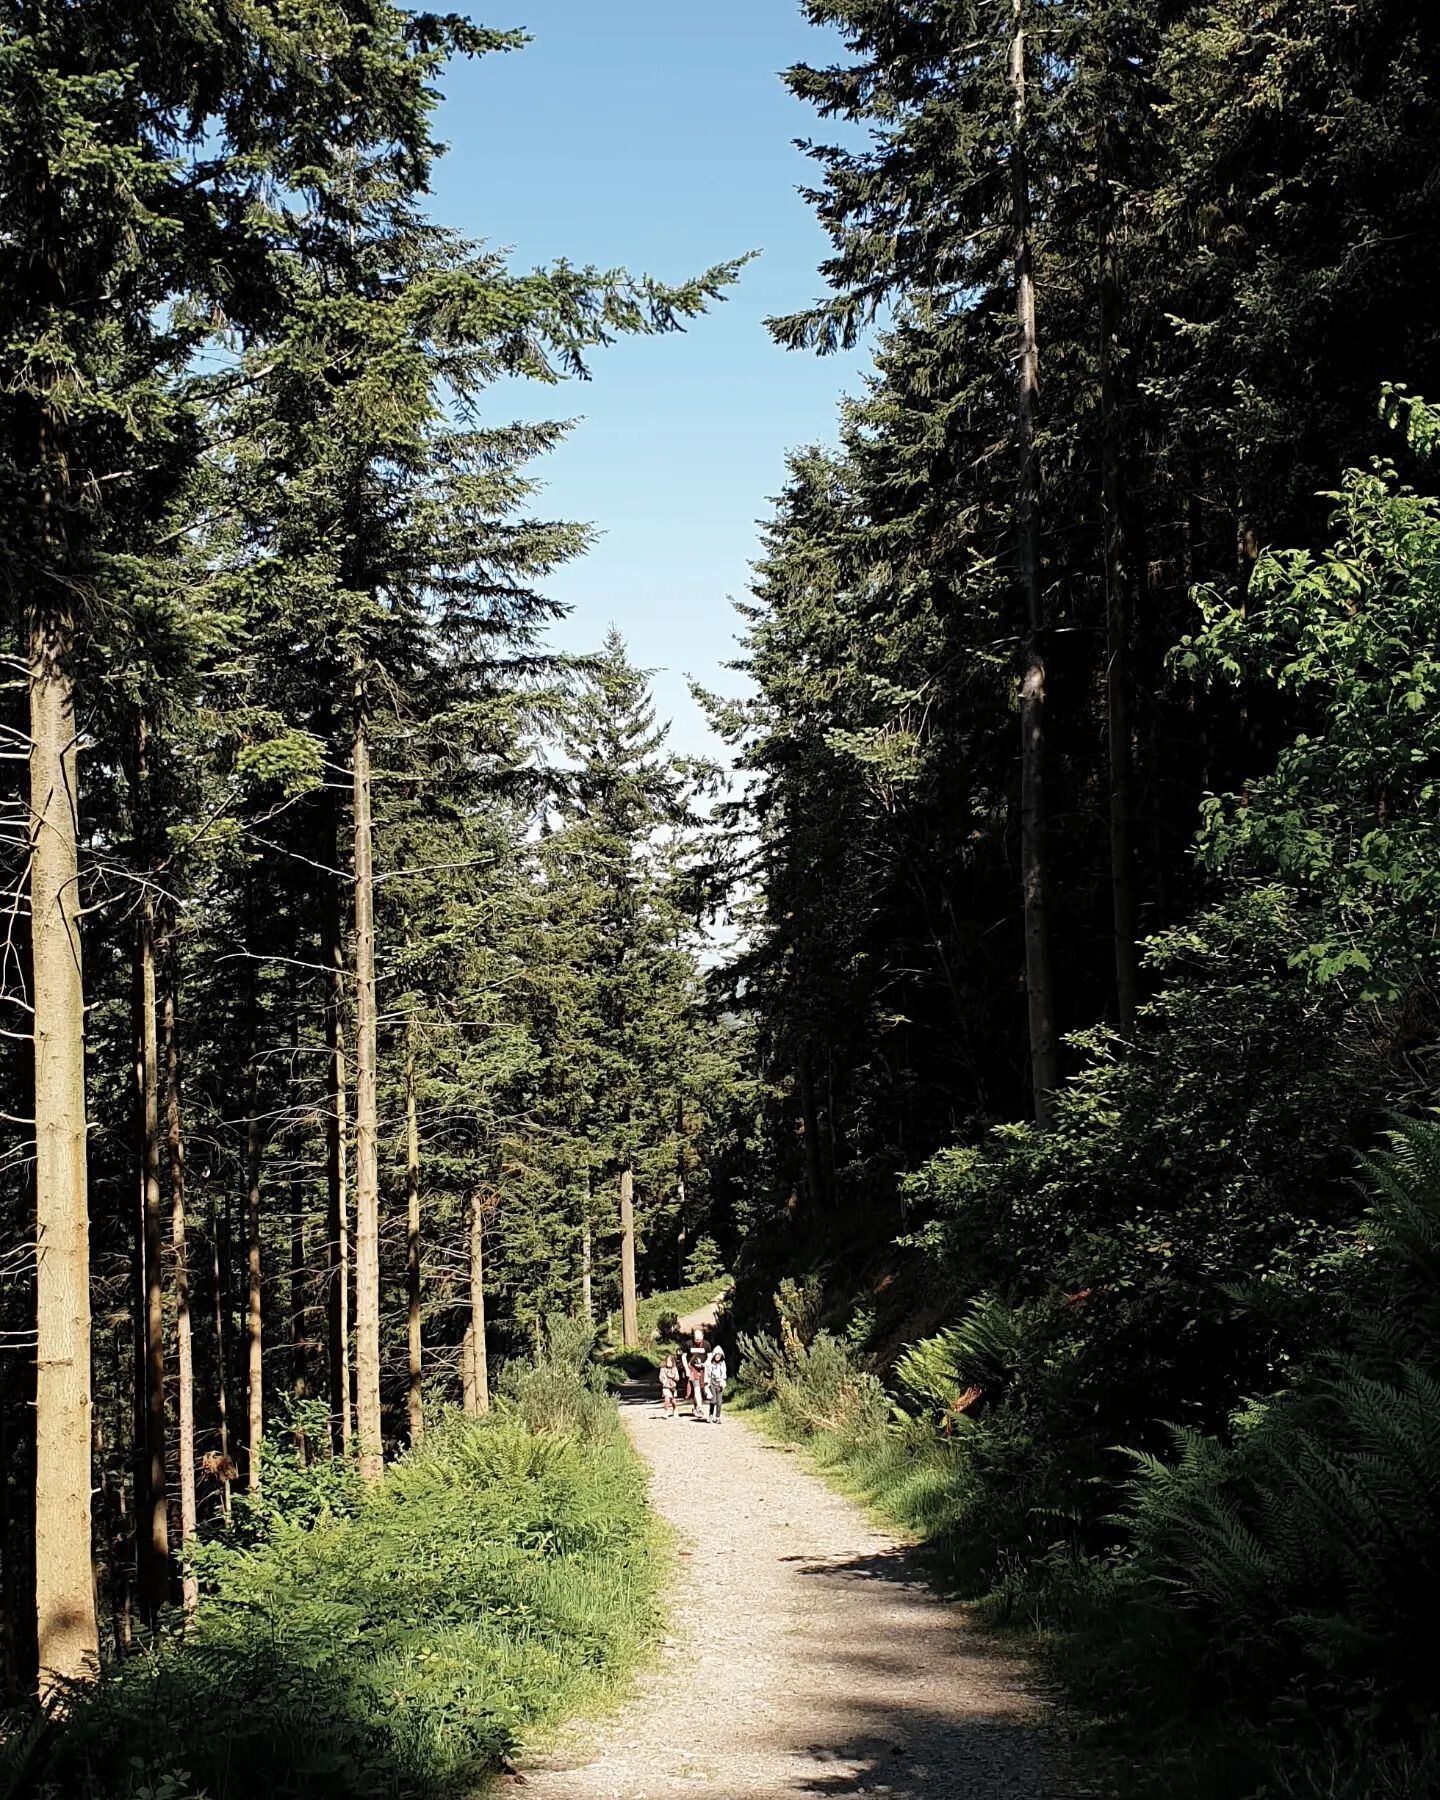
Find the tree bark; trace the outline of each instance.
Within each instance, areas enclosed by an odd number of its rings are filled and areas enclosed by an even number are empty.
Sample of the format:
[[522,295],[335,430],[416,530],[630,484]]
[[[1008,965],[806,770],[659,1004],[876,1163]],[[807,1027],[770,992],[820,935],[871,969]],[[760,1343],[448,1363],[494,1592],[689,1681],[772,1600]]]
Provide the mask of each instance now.
[[249,1116],[246,1131],[247,1201],[246,1205],[247,1285],[246,1333],[247,1379],[246,1487],[251,1494],[260,1492],[264,1410],[263,1387],[263,1303],[260,1210],[263,1139],[258,1110],[258,1085],[252,1073]]
[[77,766],[73,687],[68,666],[72,635],[67,617],[28,620],[28,688],[30,732],[29,863],[31,912],[37,1262],[36,1290],[35,1593],[41,1692],[49,1693],[57,1683],[93,1677],[98,1659],[98,1631],[92,1569],[92,1394],[85,1082],[85,1019],[79,923]]
[[354,838],[356,1023],[356,1427],[362,1478],[372,1486],[383,1475],[383,1435],[380,1389],[380,1304],[377,1109],[377,1037],[370,754],[363,710],[358,714],[353,741],[353,814]]
[[467,1323],[461,1348],[462,1408],[466,1416],[476,1416],[479,1410],[476,1385],[474,1353],[474,1332],[473,1323]]
[[410,1442],[412,1447],[421,1443],[424,1435],[422,1376],[421,1258],[420,1169],[413,1025],[407,1025],[405,1085],[407,1232],[407,1335],[408,1369],[407,1406]]
[[341,895],[339,801],[331,795],[333,861],[324,911],[322,953],[325,966],[325,1020],[327,1087],[326,1146],[327,1180],[327,1312],[328,1370],[332,1444],[337,1453],[348,1454],[352,1433],[349,1358],[349,1235],[347,1179],[347,1117],[343,1007],[344,985],[344,955]]
[[[126,1502],[123,1464],[115,1482],[113,1522],[110,1537],[112,1549],[112,1614],[116,1653],[123,1658],[131,1654],[134,1632],[133,1625],[132,1558],[130,1553],[134,1539]],[[117,1328],[112,1337],[113,1390],[115,1397],[115,1441],[117,1448],[124,1442],[125,1404],[125,1334],[123,1328]]]
[[477,1187],[471,1194],[470,1243],[470,1279],[471,1349],[475,1414],[488,1412],[490,1404],[484,1285],[483,1233],[483,1207],[481,1190]]
[[185,1205],[185,1174],[181,1083],[176,1015],[175,977],[172,970],[165,993],[163,1020],[166,1073],[166,1125],[171,1185],[171,1229],[176,1309],[177,1404],[182,1601],[186,1618],[193,1618],[198,1602],[198,1581],[186,1559],[197,1532],[194,1409],[193,1345]]
[[[145,1510],[138,1522],[143,1542],[140,1573],[141,1603],[144,1616],[153,1626],[168,1597],[169,1564],[161,1195],[161,1143],[154,901],[148,885],[141,897],[137,925],[137,1066],[143,1211],[145,1295]],[[137,805],[145,805],[144,733],[141,729]]]
[[[289,1074],[289,1296],[292,1399],[298,1402],[308,1397],[309,1385],[306,1290],[307,1276],[307,1243],[303,1170],[306,1134],[305,1115],[299,1077],[299,1026],[298,997],[293,986],[289,997],[291,1050]],[[307,1462],[311,1452],[303,1426],[295,1427],[296,1452]]]
[[229,1257],[229,1235],[226,1220],[218,1215],[212,1198],[209,1209],[209,1227],[213,1297],[213,1321],[217,1380],[216,1403],[221,1473],[219,1477],[222,1514],[227,1521],[230,1515],[231,1464],[228,1410],[228,1388],[229,1346],[226,1322],[226,1292]]
[[1045,836],[1045,672],[1042,652],[1043,604],[1041,589],[1035,416],[1038,393],[1038,357],[1028,175],[1025,18],[1026,0],[1013,0],[1009,69],[1014,137],[1011,144],[1012,224],[1018,342],[1015,433],[1017,458],[1016,525],[1018,579],[1024,622],[1019,703],[1022,747],[1021,855],[1025,958],[1034,1111],[1037,1125],[1048,1128],[1052,1115],[1051,1098],[1059,1073],[1048,906]]
[[619,1177],[621,1232],[621,1267],[622,1337],[624,1346],[633,1347],[638,1344],[639,1336],[635,1264],[635,1234],[633,1196],[633,1167],[628,1157]]
[[1119,319],[1119,295],[1113,195],[1109,183],[1109,123],[1102,123],[1098,150],[1102,182],[1099,293],[1102,496],[1106,598],[1106,672],[1111,883],[1118,1022],[1123,1032],[1133,1032],[1138,1004],[1139,974],[1133,835],[1134,790],[1130,706],[1130,607],[1124,531],[1124,493],[1120,438],[1120,416],[1115,350]]
[[592,1223],[588,1209],[589,1198],[587,1181],[587,1209],[582,1221],[581,1264],[581,1291],[582,1313],[587,1323],[594,1323],[593,1286],[593,1238]]

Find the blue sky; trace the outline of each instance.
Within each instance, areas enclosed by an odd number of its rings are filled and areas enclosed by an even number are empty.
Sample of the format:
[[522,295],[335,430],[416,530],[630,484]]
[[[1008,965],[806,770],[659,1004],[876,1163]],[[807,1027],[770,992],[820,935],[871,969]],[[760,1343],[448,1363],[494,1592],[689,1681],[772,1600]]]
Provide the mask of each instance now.
[[478,0],[472,10],[486,25],[524,27],[534,39],[523,51],[451,69],[437,129],[451,149],[436,172],[435,211],[446,224],[509,249],[524,267],[561,257],[678,279],[747,250],[761,250],[725,303],[678,337],[623,342],[596,357],[591,382],[497,394],[513,416],[577,418],[572,439],[543,465],[545,516],[587,519],[604,534],[590,555],[554,577],[549,590],[573,610],[555,637],[566,649],[594,647],[612,621],[625,633],[637,663],[656,669],[656,696],[682,750],[714,748],[684,686],[686,674],[733,692],[738,682],[721,667],[735,652],[732,596],[744,594],[759,520],[782,483],[786,449],[833,438],[838,396],[858,385],[862,359],[780,351],[763,328],[764,317],[797,308],[822,290],[816,267],[828,244],[797,189],[813,168],[792,140],[829,130],[784,89],[777,72],[793,60],[829,58],[835,45],[804,23],[791,0],[517,0],[517,11],[500,13]]

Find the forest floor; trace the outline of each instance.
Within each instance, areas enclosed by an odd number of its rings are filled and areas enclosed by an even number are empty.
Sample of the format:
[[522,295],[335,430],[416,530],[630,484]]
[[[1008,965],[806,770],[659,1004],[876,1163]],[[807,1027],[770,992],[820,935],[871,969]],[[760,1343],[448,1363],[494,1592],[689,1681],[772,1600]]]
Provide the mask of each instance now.
[[871,1525],[856,1505],[827,1488],[794,1451],[765,1441],[737,1415],[715,1426],[682,1415],[667,1421],[647,1388],[621,1396],[626,1426],[653,1473],[652,1503],[679,1537],[679,1577],[660,1665],[642,1676],[640,1694],[612,1719],[571,1727],[557,1748],[525,1765],[526,1794],[536,1800],[783,1800],[804,1796],[890,1795],[895,1800],[1075,1800],[1088,1791],[1071,1770],[1059,1729],[1017,1662],[985,1639],[963,1609],[943,1601],[928,1587],[903,1544]]

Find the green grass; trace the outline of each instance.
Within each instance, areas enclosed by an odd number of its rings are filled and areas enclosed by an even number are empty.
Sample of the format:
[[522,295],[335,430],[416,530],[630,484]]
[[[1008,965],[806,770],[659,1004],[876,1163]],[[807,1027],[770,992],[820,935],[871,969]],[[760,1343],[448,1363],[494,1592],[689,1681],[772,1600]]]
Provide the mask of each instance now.
[[348,1517],[323,1514],[302,1529],[280,1521],[254,1550],[212,1549],[206,1557],[207,1596],[196,1636],[117,1667],[64,1718],[13,1720],[0,1746],[0,1793],[8,1800],[242,1800],[269,1793],[297,1800],[420,1800],[465,1795],[515,1747],[575,1711],[601,1708],[620,1691],[656,1636],[665,1553],[646,1504],[643,1468],[616,1426],[592,1438],[531,1432],[513,1417],[481,1425],[452,1421],[422,1452],[394,1467],[380,1492]]
[[[657,1356],[653,1340],[661,1317],[671,1312],[681,1317],[704,1308],[733,1285],[730,1276],[721,1275],[707,1282],[651,1294],[640,1299],[637,1310],[641,1354],[648,1360]],[[615,1311],[607,1320],[608,1334],[612,1342],[618,1345],[620,1333],[620,1315]]]

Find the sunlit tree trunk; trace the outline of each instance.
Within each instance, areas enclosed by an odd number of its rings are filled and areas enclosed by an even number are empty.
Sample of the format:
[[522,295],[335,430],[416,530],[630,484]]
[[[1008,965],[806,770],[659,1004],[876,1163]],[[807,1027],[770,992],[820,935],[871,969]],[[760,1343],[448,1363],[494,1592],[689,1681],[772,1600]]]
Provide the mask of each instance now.
[[99,1655],[92,1568],[92,1394],[85,1082],[85,1019],[79,924],[77,768],[73,693],[69,668],[71,629],[68,618],[35,616],[28,621],[28,687],[30,731],[29,862],[32,944],[36,1234],[35,1593],[41,1689],[93,1675]]
[[377,1483],[383,1472],[383,1442],[380,1388],[380,1305],[377,1110],[377,1034],[370,753],[363,711],[358,715],[353,743],[356,1023],[356,1351],[356,1426],[362,1475],[367,1483]]
[[[145,1512],[140,1522],[143,1541],[140,1574],[143,1615],[153,1624],[167,1599],[169,1570],[161,1192],[161,1142],[154,900],[148,885],[141,897],[137,921],[137,1022],[136,1064],[142,1190],[145,1291]],[[142,724],[139,749],[137,806],[145,806],[145,744]]]
[[1021,858],[1025,955],[1034,1110],[1038,1125],[1048,1126],[1059,1069],[1048,909],[1045,839],[1045,671],[1042,652],[1043,602],[1041,591],[1035,417],[1038,388],[1038,360],[1027,147],[1026,54],[1025,0],[1013,0],[1009,64],[1013,123],[1011,151],[1013,252],[1018,338],[1015,433],[1017,458],[1016,529],[1018,575],[1024,618],[1019,705],[1022,746]]
[[185,1173],[181,1083],[173,970],[164,996],[163,1021],[166,1072],[166,1128],[171,1184],[171,1224],[176,1312],[178,1467],[182,1570],[182,1598],[186,1617],[193,1617],[198,1600],[198,1582],[187,1561],[197,1530],[194,1407],[193,1345],[185,1204]]
[[639,1339],[633,1194],[634,1181],[632,1165],[628,1157],[619,1178],[621,1233],[621,1268],[622,1338],[625,1346],[632,1347],[638,1344]]
[[263,1378],[263,1303],[260,1201],[263,1142],[262,1128],[258,1113],[258,1085],[252,1073],[249,1116],[246,1131],[246,1253],[247,1287],[246,1328],[247,1376],[246,1490],[254,1494],[260,1490],[264,1415]]
[[327,1201],[327,1323],[329,1398],[333,1447],[342,1454],[349,1451],[352,1433],[349,1357],[349,1238],[347,1172],[347,1116],[344,1038],[344,954],[339,859],[340,855],[339,804],[332,795],[332,845],[334,861],[325,898],[323,934],[327,1092],[326,1139]]
[[471,1348],[475,1413],[487,1413],[490,1404],[484,1282],[483,1231],[484,1220],[482,1191],[477,1187],[471,1194],[470,1243],[470,1284]]
[[422,1368],[420,1167],[413,1024],[407,1027],[405,1090],[407,1229],[407,1336],[408,1370],[407,1405],[410,1443],[413,1447],[421,1442],[424,1434]]
[[476,1416],[479,1411],[475,1371],[473,1323],[467,1323],[461,1348],[462,1407],[466,1416]]
[[[306,1146],[306,1117],[300,1081],[299,1064],[300,1038],[298,996],[292,983],[289,999],[291,1052],[289,1074],[289,1305],[292,1400],[300,1403],[309,1395],[309,1356],[306,1295],[307,1275],[306,1190],[303,1171]],[[294,1432],[296,1451],[307,1462],[312,1451],[303,1426],[297,1425]]]

